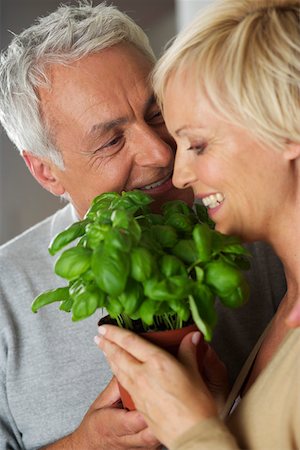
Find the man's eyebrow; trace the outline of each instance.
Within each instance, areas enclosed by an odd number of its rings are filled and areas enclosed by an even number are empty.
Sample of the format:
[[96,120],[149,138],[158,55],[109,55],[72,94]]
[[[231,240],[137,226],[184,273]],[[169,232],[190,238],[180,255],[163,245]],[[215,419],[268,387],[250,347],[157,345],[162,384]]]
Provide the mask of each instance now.
[[90,130],[86,133],[85,138],[92,138],[100,133],[105,133],[115,128],[128,122],[128,118],[118,118],[113,120],[105,122],[98,123],[93,125]]

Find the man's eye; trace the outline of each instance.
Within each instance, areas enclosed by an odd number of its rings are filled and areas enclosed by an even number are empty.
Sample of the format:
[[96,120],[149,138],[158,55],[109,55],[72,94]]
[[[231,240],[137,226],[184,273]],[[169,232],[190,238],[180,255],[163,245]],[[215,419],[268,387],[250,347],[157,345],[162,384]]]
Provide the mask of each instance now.
[[124,136],[118,136],[114,138],[108,142],[102,147],[104,148],[111,147],[116,145],[120,142],[123,137]]
[[106,157],[112,156],[120,151],[123,147],[125,143],[125,140],[123,135],[118,135],[104,144],[100,147],[96,149],[93,153],[94,156],[101,157],[105,158]]

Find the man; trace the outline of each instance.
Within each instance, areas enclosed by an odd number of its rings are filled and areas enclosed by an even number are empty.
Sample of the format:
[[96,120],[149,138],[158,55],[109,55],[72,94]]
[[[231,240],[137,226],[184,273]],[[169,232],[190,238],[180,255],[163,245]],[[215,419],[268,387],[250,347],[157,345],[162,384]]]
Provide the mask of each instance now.
[[[83,217],[93,197],[101,192],[140,189],[154,196],[156,208],[163,201],[179,197],[191,202],[191,192],[177,191],[171,182],[175,146],[167,133],[160,111],[155,102],[149,83],[149,74],[155,60],[144,32],[127,17],[112,7],[83,4],[79,6],[63,6],[14,39],[0,63],[0,118],[6,132],[19,149],[31,173],[43,188],[70,201],[67,206],[1,248],[0,253],[0,448],[27,449],[44,447],[48,449],[114,449],[155,448],[158,444],[137,412],[128,412],[119,408],[119,393],[105,360],[93,343],[98,317],[93,317],[72,325],[68,314],[58,314],[56,307],[49,307],[35,316],[29,308],[33,298],[42,291],[60,286],[62,282],[53,273],[53,259],[48,255],[47,246],[53,236],[77,219]],[[257,254],[252,283],[261,293],[269,299],[269,306],[264,310],[258,309],[260,317],[248,320],[247,310],[237,318],[223,314],[216,336],[224,357],[238,367],[274,311],[284,286],[280,265],[270,252],[258,244],[254,250]],[[240,350],[239,361],[230,358],[231,353]],[[271,270],[264,266],[267,258],[271,261]],[[226,334],[220,329],[228,324]],[[266,284],[273,273],[271,286]],[[230,348],[234,340],[237,349]]]

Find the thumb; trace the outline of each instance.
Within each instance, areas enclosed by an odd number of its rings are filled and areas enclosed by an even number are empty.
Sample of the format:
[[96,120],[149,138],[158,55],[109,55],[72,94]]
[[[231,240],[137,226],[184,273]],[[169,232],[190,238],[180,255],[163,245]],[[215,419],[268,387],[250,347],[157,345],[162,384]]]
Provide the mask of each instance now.
[[186,335],[183,339],[179,347],[178,354],[178,359],[187,369],[195,374],[199,374],[197,354],[197,348],[201,341],[202,336],[200,332],[196,331],[198,332],[193,332]]
[[207,385],[217,404],[218,404],[221,409],[227,397],[229,389],[228,376],[226,367],[220,359],[212,347],[208,346],[206,353],[203,360],[203,375]]
[[291,328],[295,328],[300,326],[300,301],[298,301],[294,306],[291,311],[286,321],[287,325]]
[[98,409],[105,407],[109,407],[114,406],[118,407],[118,403],[120,402],[120,396],[118,384],[116,377],[113,377],[109,383],[96,399],[93,404],[94,407]]

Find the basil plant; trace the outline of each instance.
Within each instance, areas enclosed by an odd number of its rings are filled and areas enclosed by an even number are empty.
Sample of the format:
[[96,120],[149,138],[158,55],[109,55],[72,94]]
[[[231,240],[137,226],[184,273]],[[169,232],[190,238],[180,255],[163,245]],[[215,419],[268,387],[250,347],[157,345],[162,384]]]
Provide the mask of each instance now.
[[[110,316],[119,326],[134,330],[137,321],[142,324],[144,331],[160,328],[171,329],[180,328],[190,321],[194,321],[207,340],[211,340],[213,329],[217,320],[215,301],[217,297],[227,307],[234,308],[243,304],[249,296],[249,288],[243,272],[249,268],[249,254],[236,237],[224,235],[214,230],[214,223],[209,219],[205,206],[196,205],[194,210],[183,202],[176,200],[167,202],[162,207],[160,215],[152,213],[149,206],[152,201],[150,196],[137,190],[120,194],[113,192],[101,194],[94,199],[85,217],[57,235],[51,243],[49,249],[51,256],[68,246],[59,256],[54,267],[55,273],[68,281],[67,286],[41,293],[32,303],[32,311],[36,312],[42,307],[54,302],[60,302],[59,309],[72,313],[72,321],[78,321],[94,314],[97,308],[105,308]],[[71,249],[69,244],[75,241]]]

